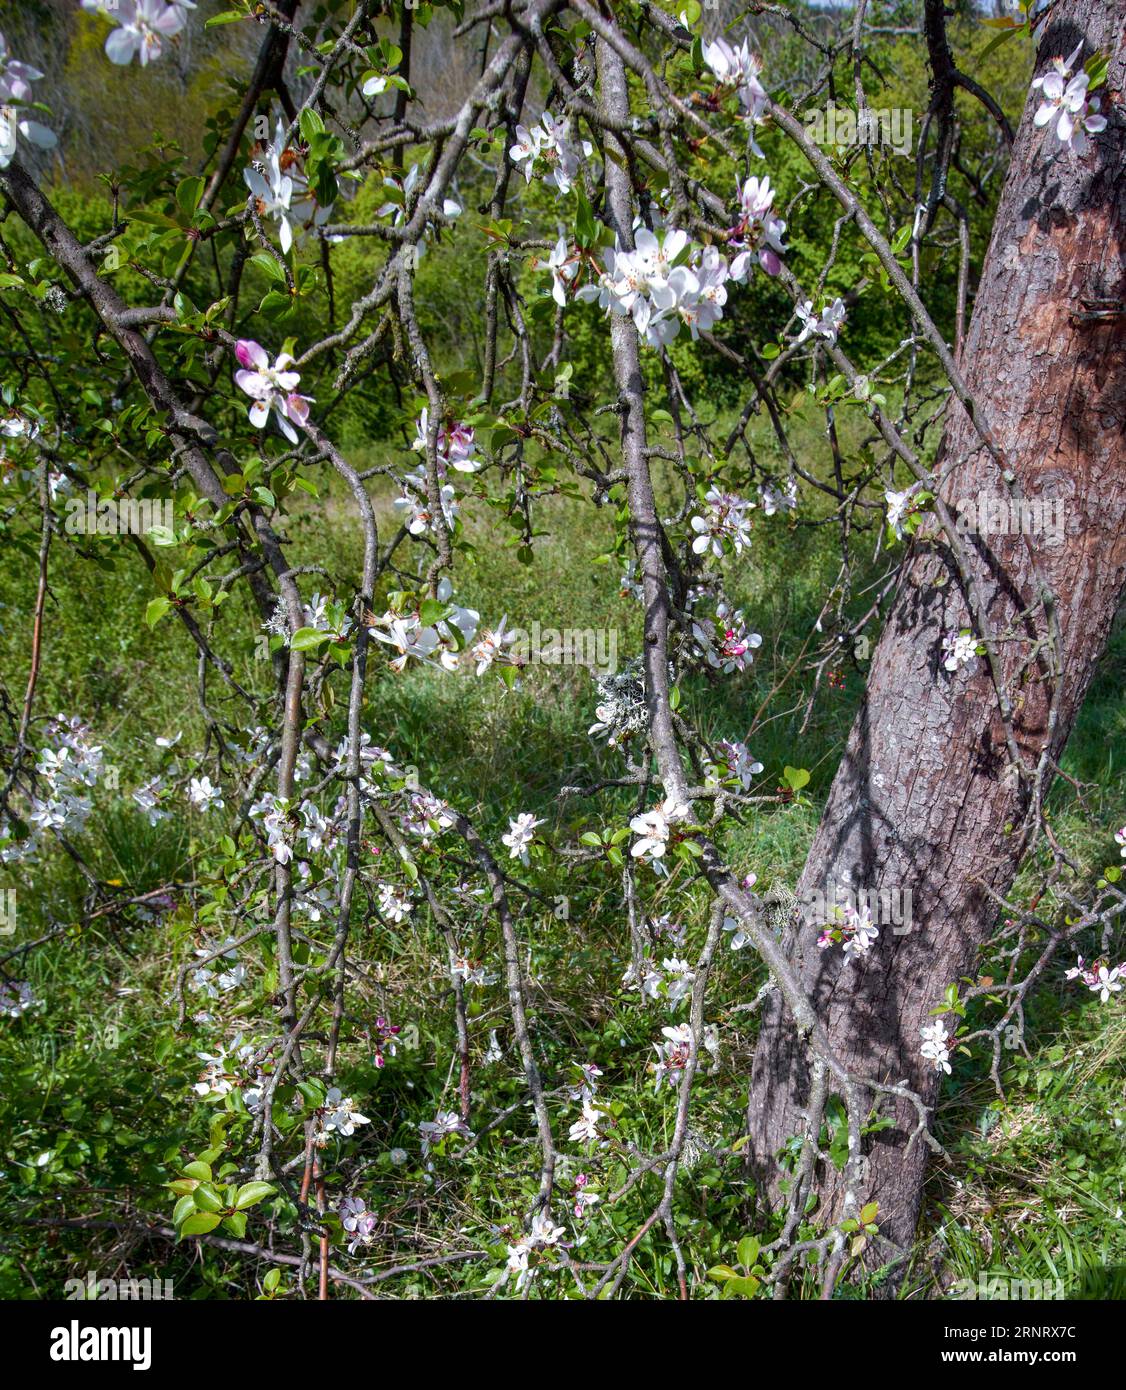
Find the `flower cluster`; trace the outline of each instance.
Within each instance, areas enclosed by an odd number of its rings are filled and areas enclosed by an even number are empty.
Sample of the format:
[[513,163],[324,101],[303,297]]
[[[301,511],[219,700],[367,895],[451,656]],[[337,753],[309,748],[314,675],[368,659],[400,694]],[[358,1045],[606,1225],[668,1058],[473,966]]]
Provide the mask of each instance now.
[[[714,246],[689,245],[687,233],[678,229],[666,229],[661,236],[645,227],[636,230],[633,251],[624,251],[619,243],[603,251],[603,269],[595,282],[584,285],[576,292],[582,301],[597,301],[605,311],[631,317],[642,340],[655,349],[669,345],[677,335],[682,324],[687,324],[694,339],[720,321],[727,298],[727,280],[740,278]],[[565,248],[549,263],[554,279],[553,292],[558,301],[565,302],[566,284],[573,278],[574,268],[564,256]]]
[[227,993],[241,985],[246,977],[246,967],[239,962],[236,948],[230,938],[217,946],[203,945],[195,950],[194,955],[203,962],[194,970],[190,980],[191,987],[208,998],[215,999],[222,993]]
[[31,832],[17,839],[14,825],[6,819],[0,819],[0,863],[30,861],[36,855],[44,832],[81,833],[93,809],[88,791],[95,786],[104,771],[102,747],[92,743],[89,730],[80,720],[59,714],[45,728],[46,741],[39,754],[35,769],[36,792],[30,796],[26,813],[22,818]]
[[323,1147],[333,1135],[348,1137],[354,1133],[356,1126],[370,1123],[368,1118],[359,1113],[352,1098],[344,1096],[339,1088],[333,1087],[328,1090],[320,1112],[320,1126],[314,1137],[317,1145]]
[[594,1144],[600,1142],[599,1127],[606,1114],[595,1106],[599,1078],[603,1075],[601,1069],[594,1063],[575,1063],[579,1073],[579,1081],[568,1089],[571,1099],[581,1103],[581,1117],[569,1126],[569,1139],[574,1143]]
[[[441,423],[438,428],[436,450],[438,476],[444,480],[448,468],[467,473],[476,472],[482,464],[475,457],[475,432],[473,428],[457,422]],[[416,438],[411,447],[416,451],[425,453],[428,447],[429,431],[429,408],[424,406],[416,423]]]
[[786,249],[781,240],[787,224],[775,215],[773,209],[774,192],[767,177],[759,178],[751,176],[743,184],[735,183],[740,216],[729,237],[728,246],[738,252],[730,267],[731,278],[741,284],[749,278],[754,259],[769,276],[776,276],[781,270],[781,256]]
[[555,1225],[547,1211],[541,1210],[536,1213],[531,1222],[529,1232],[507,1248],[506,1268],[510,1277],[514,1279],[516,1292],[522,1291],[530,1280],[532,1273],[528,1257],[534,1253],[541,1253],[558,1245],[565,1234],[565,1228]]
[[599,1194],[589,1189],[590,1179],[587,1174],[581,1172],[576,1175],[574,1186],[574,1199],[573,1212],[576,1219],[585,1220],[592,1214],[591,1210],[601,1199]]
[[943,640],[943,664],[946,671],[954,672],[973,661],[977,654],[977,640],[968,629],[958,631],[952,630],[946,633]]
[[1068,979],[1080,978],[1090,991],[1098,994],[1102,1003],[1107,1003],[1113,994],[1120,992],[1126,979],[1126,971],[1121,965],[1113,967],[1103,958],[1087,964],[1081,955],[1077,959],[1077,966],[1066,971],[1064,976]]
[[808,300],[796,306],[796,312],[803,325],[800,334],[795,341],[799,344],[814,336],[823,338],[831,345],[836,343],[839,332],[843,326],[846,318],[846,310],[843,301],[838,297],[814,314],[812,301]]
[[715,745],[714,756],[705,762],[705,777],[707,786],[733,782],[737,783],[744,792],[749,790],[754,776],[763,771],[763,765],[753,759],[745,743],[737,740],[721,740]]
[[262,1063],[263,1050],[244,1040],[241,1032],[226,1046],[220,1046],[215,1053],[200,1052],[196,1054],[205,1065],[193,1089],[198,1096],[220,1099],[237,1090],[248,1111],[253,1114],[259,1109],[268,1077]]
[[397,925],[406,919],[412,911],[412,905],[409,899],[390,883],[379,883],[377,893],[377,904],[380,915],[387,921]]
[[[452,585],[448,577],[443,577],[436,591],[436,601],[445,606],[445,615],[428,625],[422,622],[421,611],[400,612],[390,609],[372,621],[373,633],[377,640],[393,648],[397,654],[390,663],[392,671],[402,672],[411,659],[433,665],[435,660],[448,671],[458,670],[462,654],[477,636],[480,614],[475,610],[463,607],[452,601]],[[470,653],[476,664],[478,675],[482,675],[499,653],[504,637],[486,631]]]
[[142,67],[161,57],[166,41],[182,32],[186,24],[188,12],[197,8],[192,0],[109,0],[82,0],[83,10],[105,16],[116,26],[105,41],[105,54],[115,65],[128,66],[136,56]]
[[674,824],[687,820],[690,814],[690,808],[669,796],[647,812],[636,815],[630,820],[630,828],[638,837],[631,849],[632,856],[649,862],[659,871],[664,871],[662,860],[668,848]]
[[750,545],[751,522],[749,514],[755,504],[732,493],[724,492],[713,486],[707,491],[703,501],[704,513],[690,518],[691,529],[696,533],[692,542],[692,551],[697,554],[711,553],[719,559],[730,549],[739,554]]
[[381,1016],[377,1016],[369,1032],[369,1036],[373,1047],[373,1061],[377,1068],[385,1066],[386,1058],[396,1056],[398,1049],[398,1036],[402,1030],[400,1025],[394,1025]]
[[867,956],[879,935],[879,929],[873,922],[868,907],[859,910],[849,903],[835,909],[836,921],[824,925],[817,941],[818,949],[826,949],[835,944],[841,944],[844,956],[853,960]]
[[[754,650],[763,644],[761,635],[748,630],[742,610],[732,608],[722,599],[715,602],[712,616],[707,616],[704,611],[694,611],[691,632],[696,651],[708,665],[726,674],[745,671],[752,663]],[[697,589],[689,597],[689,607],[695,610],[705,595]]]
[[214,809],[223,809],[225,805],[221,789],[212,783],[209,776],[205,775],[201,777],[191,777],[189,784],[189,800],[195,808],[205,813]]
[[255,341],[242,339],[236,343],[236,355],[242,369],[235,373],[235,384],[255,401],[248,411],[250,422],[258,429],[264,427],[272,409],[279,428],[291,443],[297,444],[298,438],[293,426],[305,427],[312,398],[297,394],[300,374],[291,370],[294,360],[290,354],[282,352],[271,367],[267,351]]
[[509,149],[509,156],[514,163],[522,165],[526,182],[530,182],[540,165],[547,166],[543,182],[555,188],[558,194],[565,195],[570,192],[583,160],[589,160],[593,152],[593,145],[585,139],[572,139],[570,117],[558,121],[545,109],[538,124],[529,128],[523,125],[516,126],[517,142]]
[[[399,226],[404,223],[421,176],[419,166],[414,163],[404,178],[388,175],[384,177],[383,184],[390,194],[389,200],[378,208],[375,215],[380,218],[389,217],[393,226]],[[442,202],[442,215],[448,219],[454,219],[462,213],[462,205],[447,195]],[[433,223],[428,220],[425,232],[416,247],[418,258],[424,254],[426,243],[426,234],[433,229]]]
[[454,959],[451,974],[460,979],[466,984],[483,988],[495,983],[499,977],[480,962],[460,955]]
[[936,1070],[950,1074],[952,1070],[950,1063],[950,1043],[954,1039],[947,1033],[946,1026],[940,1018],[929,1025],[922,1025],[920,1029],[922,1040],[920,1052],[923,1057],[931,1062]]
[[0,168],[7,168],[16,152],[17,142],[20,136],[41,148],[50,149],[57,143],[54,132],[23,114],[22,106],[34,100],[30,84],[42,78],[43,74],[31,65],[11,59],[5,36],[0,32]]
[[378,1224],[378,1218],[368,1210],[365,1202],[357,1197],[344,1197],[339,1204],[338,1211],[343,1229],[350,1238],[348,1247],[349,1253],[355,1255],[359,1249],[369,1244],[374,1237]]
[[[394,508],[401,513],[409,534],[419,536],[429,531],[435,531],[435,515],[429,499],[424,471],[420,468],[404,476],[402,494],[393,501]],[[459,512],[458,494],[451,483],[441,483],[439,490],[439,505],[447,530],[452,530]]]
[[[664,1043],[654,1043],[653,1047],[657,1053],[657,1062],[649,1064],[655,1074],[655,1089],[659,1090],[664,1083],[673,1088],[694,1055],[693,1029],[689,1023],[661,1028]],[[714,1027],[709,1026],[704,1029],[702,1040],[704,1048],[714,1059],[718,1061],[719,1049],[718,1035]]]
[[1034,116],[1036,126],[1052,125],[1057,139],[1077,155],[1083,156],[1091,146],[1088,137],[1105,129],[1108,120],[1099,113],[1101,102],[1099,96],[1089,96],[1090,75],[1084,71],[1072,75],[1072,68],[1081,55],[1083,45],[1081,41],[1066,59],[1058,57],[1052,60],[1051,70],[1032,81],[1032,87],[1040,91],[1042,100]]
[[798,505],[797,485],[795,478],[789,477],[784,486],[777,487],[767,484],[759,487],[760,504],[764,516],[768,517],[780,513],[788,513],[796,510]]
[[30,983],[25,981],[20,983],[0,981],[0,1017],[17,1018],[36,1005],[36,1001]]
[[761,158],[764,154],[753,139],[754,125],[760,121],[767,102],[767,95],[759,79],[763,65],[760,57],[751,52],[747,40],[737,47],[724,38],[720,37],[703,45],[702,54],[705,63],[714,75],[719,86],[736,92],[742,112],[749,125],[751,150]]
[[428,847],[435,836],[451,828],[455,822],[447,803],[429,793],[419,792],[411,796],[408,811],[400,820],[405,833],[421,840],[424,848]]
[[666,1003],[673,1010],[690,998],[695,972],[689,962],[674,956],[663,958],[658,969],[647,953],[643,958],[639,969],[632,962],[622,977],[622,986],[628,990],[639,989],[643,999]]
[[432,1146],[452,1134],[460,1134],[470,1139],[474,1136],[466,1123],[455,1112],[439,1110],[434,1121],[421,1122],[418,1126],[423,1155],[428,1154]]
[[509,831],[501,836],[502,842],[510,850],[510,858],[518,858],[525,868],[529,867],[529,847],[535,839],[536,828],[545,823],[543,819],[536,819],[532,813],[522,813],[509,821]]

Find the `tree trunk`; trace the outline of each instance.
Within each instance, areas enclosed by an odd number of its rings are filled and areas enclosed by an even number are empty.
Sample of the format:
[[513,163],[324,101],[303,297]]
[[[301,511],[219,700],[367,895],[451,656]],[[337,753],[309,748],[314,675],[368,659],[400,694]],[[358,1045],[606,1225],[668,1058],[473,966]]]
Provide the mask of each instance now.
[[[1054,548],[1035,535],[964,536],[964,546],[992,631],[1045,629],[1044,609],[1018,624],[1016,617],[1039,602],[1035,565],[1054,595],[1064,666],[1056,708],[1043,651],[1017,687],[1013,677],[1031,650],[1027,640],[1000,645],[1000,664],[1013,700],[1012,733],[1025,761],[1035,769],[1045,749],[1058,759],[1108,636],[1126,581],[1126,495],[1123,234],[1126,223],[1126,134],[1121,101],[1126,53],[1126,0],[1060,0],[1041,39],[1035,72],[1085,39],[1082,62],[1098,47],[1111,61],[1102,107],[1110,124],[1081,159],[1032,122],[1040,93],[1032,91],[1023,114],[960,365],[979,408],[1026,498],[1062,500],[1066,538]],[[868,958],[849,963],[838,948],[818,951],[815,927],[796,928],[790,950],[831,1041],[850,1069],[885,1082],[905,1079],[932,1105],[940,1076],[920,1055],[920,1029],[952,980],[974,972],[980,950],[998,923],[998,910],[981,885],[1005,894],[1013,882],[1022,852],[1019,833],[1031,793],[1009,770],[1004,725],[985,658],[950,674],[940,659],[943,633],[973,626],[964,588],[943,541],[915,544],[873,659],[867,687],[797,892],[863,887],[912,892],[913,924],[905,935],[884,924]],[[802,1128],[810,1078],[806,1051],[776,992],[768,997],[751,1080],[748,1111],[751,1162],[762,1191],[778,1196],[778,1149]],[[894,1126],[869,1138],[865,1199],[878,1201],[881,1233],[903,1249],[910,1246],[919,1214],[927,1151],[921,1141],[907,1147],[916,1116],[908,1103],[897,1102]],[[1009,493],[966,411],[952,401],[940,455],[940,466],[953,469],[941,492],[953,512],[962,500]],[[831,1170],[819,1177],[820,1220],[839,1216],[840,1181]],[[1098,318],[1089,314],[1094,300],[1106,301]]]

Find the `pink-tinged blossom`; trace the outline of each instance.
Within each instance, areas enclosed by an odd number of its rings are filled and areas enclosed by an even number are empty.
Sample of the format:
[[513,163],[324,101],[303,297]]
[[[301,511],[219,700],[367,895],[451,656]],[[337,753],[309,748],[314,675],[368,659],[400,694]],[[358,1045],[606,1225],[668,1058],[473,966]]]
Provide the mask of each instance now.
[[750,511],[754,509],[755,504],[734,494],[721,491],[713,486],[706,494],[704,500],[705,512],[700,516],[693,516],[690,521],[691,529],[696,533],[692,542],[692,551],[698,555],[709,551],[717,558],[722,558],[729,545],[737,555],[750,545],[751,533]]
[[[439,426],[436,443],[437,467],[440,478],[444,478],[447,468],[451,467],[457,471],[469,473],[477,472],[481,462],[473,457],[475,449],[475,433],[473,428],[455,422],[448,427],[444,424]],[[428,448],[429,428],[429,409],[424,406],[416,424],[416,439],[411,446],[415,450],[424,454]]]
[[675,1085],[680,1075],[689,1064],[694,1054],[693,1031],[689,1023],[661,1028],[664,1043],[654,1043],[653,1047],[657,1053],[657,1061],[652,1066],[655,1073],[655,1089],[659,1090],[665,1082],[671,1087]]
[[581,1143],[592,1143],[597,1141],[599,1137],[599,1124],[605,1117],[605,1113],[595,1108],[590,1100],[584,1100],[582,1106],[582,1113],[579,1119],[570,1125],[569,1132],[569,1138],[572,1142]]
[[739,252],[731,266],[731,278],[738,282],[746,281],[750,273],[752,258],[756,258],[764,271],[771,276],[777,275],[781,269],[781,256],[786,249],[781,240],[787,224],[773,213],[774,192],[766,175],[761,179],[752,176],[742,185],[736,184],[740,217],[729,244]]
[[[41,79],[43,74],[31,65],[11,59],[5,36],[0,32],[0,168],[7,168],[16,153],[19,137],[43,149],[53,148],[58,139],[51,130],[24,114],[21,106],[34,100],[30,83]],[[3,433],[12,437],[16,432],[5,427]],[[35,437],[29,426],[27,432],[30,437]]]
[[576,1175],[574,1186],[574,1201],[573,1212],[576,1219],[585,1220],[593,1213],[589,1210],[602,1199],[599,1194],[590,1190],[588,1186],[590,1179],[584,1172]]
[[304,427],[308,420],[310,397],[299,395],[296,390],[300,380],[300,374],[291,370],[294,360],[288,353],[281,353],[271,367],[267,351],[256,341],[243,339],[236,343],[236,356],[242,367],[235,375],[236,384],[255,401],[248,411],[250,422],[258,429],[265,427],[272,409],[279,428],[290,442],[296,444],[299,437],[292,426]]
[[369,1034],[373,1048],[373,1060],[377,1068],[383,1068],[387,1056],[395,1057],[398,1049],[398,1036],[401,1031],[401,1025],[392,1025],[384,1017],[377,1017]]
[[716,784],[727,781],[737,781],[744,792],[749,790],[754,776],[763,771],[763,765],[753,759],[745,743],[737,740],[722,740],[715,745],[715,758],[708,760],[705,766],[707,784]]
[[89,12],[102,14],[116,25],[105,41],[105,53],[113,64],[126,66],[137,56],[142,67],[161,56],[167,41],[184,30],[188,12],[197,8],[191,0],[175,0],[174,4],[161,0],[82,0],[82,7]]
[[753,653],[762,643],[762,635],[748,630],[742,610],[733,610],[726,601],[716,603],[714,620],[702,615],[693,619],[692,636],[699,652],[710,666],[727,674],[747,669],[753,663]]
[[340,1202],[338,1211],[343,1229],[350,1237],[348,1248],[350,1254],[355,1255],[359,1249],[370,1243],[378,1227],[378,1218],[368,1210],[364,1201],[357,1197],[345,1197]]
[[1070,979],[1080,978],[1090,991],[1098,994],[1102,1003],[1107,1003],[1113,994],[1121,992],[1126,975],[1121,965],[1112,967],[1106,960],[1101,959],[1089,964],[1080,955],[1077,959],[1077,966],[1065,972],[1065,978]]
[[879,935],[878,927],[873,923],[870,912],[866,907],[860,912],[851,904],[837,910],[837,920],[828,924],[822,929],[817,942],[818,948],[824,950],[837,943],[841,944],[845,958],[853,960],[867,956]]
[[456,1112],[439,1110],[434,1121],[421,1122],[418,1127],[423,1153],[427,1154],[432,1146],[451,1134],[459,1134],[469,1138],[473,1137],[472,1132]]
[[1120,848],[1120,853],[1123,858],[1126,858],[1126,826],[1124,826],[1116,832],[1114,837]]
[[753,134],[754,125],[759,121],[767,103],[767,94],[759,79],[762,68],[762,58],[751,52],[747,40],[737,47],[721,37],[702,46],[702,55],[705,63],[715,76],[720,86],[734,89],[737,93],[742,110],[749,123],[751,148],[758,157],[763,157],[763,152],[754,141]]
[[1051,69],[1033,81],[1032,86],[1040,91],[1042,100],[1034,116],[1034,123],[1040,127],[1051,125],[1059,141],[1077,155],[1083,156],[1091,146],[1088,136],[1101,132],[1107,126],[1106,118],[1100,114],[1101,98],[1089,96],[1090,75],[1086,72],[1072,73],[1073,67],[1080,57],[1083,45],[1082,40],[1066,59],[1058,57],[1052,61]]

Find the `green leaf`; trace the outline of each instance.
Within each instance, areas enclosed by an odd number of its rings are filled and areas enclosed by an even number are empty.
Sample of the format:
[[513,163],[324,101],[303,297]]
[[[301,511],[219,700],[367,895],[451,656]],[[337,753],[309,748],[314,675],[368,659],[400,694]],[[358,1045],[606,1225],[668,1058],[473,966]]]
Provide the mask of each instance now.
[[794,768],[788,765],[783,770],[783,780],[795,793],[810,782],[810,772],[803,768]]
[[206,1183],[202,1183],[192,1194],[194,1203],[199,1210],[210,1213],[222,1211],[225,1204],[223,1200],[211,1185]]
[[183,1171],[186,1176],[190,1177],[202,1182],[207,1182],[211,1180],[212,1172],[209,1164],[196,1160],[186,1166]]
[[760,1285],[760,1280],[754,1276],[749,1275],[744,1277],[738,1277],[727,1282],[724,1292],[726,1296],[733,1297],[739,1296],[752,1297]]
[[185,1220],[180,1229],[180,1239],[194,1235],[205,1234],[215,1229],[220,1223],[221,1217],[215,1213],[201,1212]]
[[315,136],[325,133],[324,122],[317,112],[311,109],[302,110],[299,120],[299,127],[303,140],[307,143],[311,144]]
[[250,1208],[273,1194],[277,1190],[271,1183],[260,1181],[250,1181],[239,1188],[235,1203],[236,1208],[241,1211]]
[[304,627],[295,632],[290,641],[290,645],[293,650],[302,651],[314,649],[331,639],[331,634],[309,627]]
[[177,1227],[197,1210],[191,1193],[179,1198],[175,1206],[173,1214],[173,1224]]
[[745,1270],[750,1270],[755,1263],[759,1252],[760,1243],[757,1237],[749,1235],[741,1239],[736,1250],[737,1258]]
[[232,1233],[236,1238],[240,1239],[244,1237],[247,1229],[247,1218],[244,1212],[236,1212],[222,1219],[224,1228]]
[[285,283],[285,273],[283,267],[276,258],[265,252],[259,252],[250,258],[250,263],[259,267],[268,277],[276,282]]
[[192,176],[181,181],[178,185],[176,191],[176,200],[179,207],[184,216],[189,219],[193,216],[204,192],[205,182],[203,176]]
[[730,1266],[721,1264],[710,1268],[707,1272],[708,1277],[718,1282],[722,1282],[733,1279],[738,1278],[738,1272]]
[[147,626],[151,629],[166,615],[172,606],[171,600],[162,594],[150,600],[146,607],[144,619]]

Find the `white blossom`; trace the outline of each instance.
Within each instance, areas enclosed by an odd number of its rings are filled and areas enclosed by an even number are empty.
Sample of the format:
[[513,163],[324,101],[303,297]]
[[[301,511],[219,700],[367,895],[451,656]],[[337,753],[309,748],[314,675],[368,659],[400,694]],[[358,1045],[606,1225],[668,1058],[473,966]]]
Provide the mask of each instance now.
[[509,831],[501,836],[502,842],[510,851],[510,858],[518,858],[525,867],[529,867],[528,846],[534,841],[536,828],[544,823],[544,819],[537,819],[530,813],[522,813],[509,821]]
[[922,1056],[933,1063],[935,1070],[943,1071],[947,1074],[951,1073],[949,1042],[952,1040],[948,1034],[944,1023],[941,1019],[936,1019],[932,1025],[922,1025],[920,1029],[922,1040],[920,1051]]

